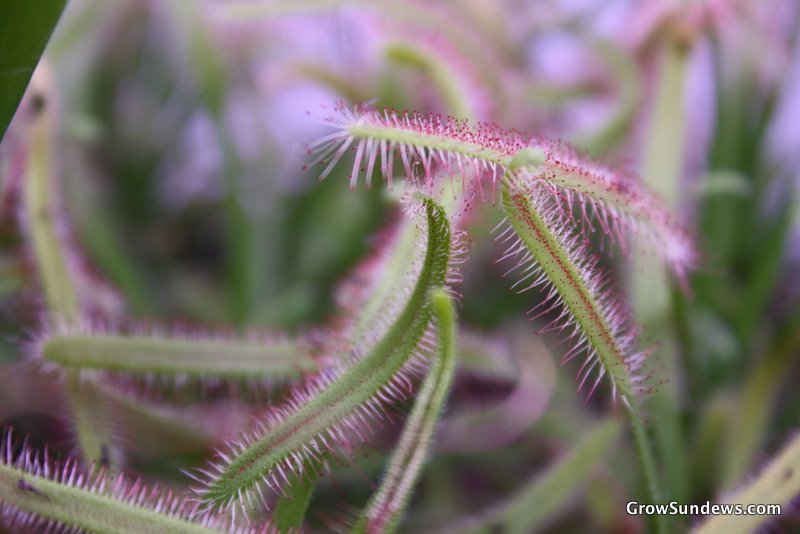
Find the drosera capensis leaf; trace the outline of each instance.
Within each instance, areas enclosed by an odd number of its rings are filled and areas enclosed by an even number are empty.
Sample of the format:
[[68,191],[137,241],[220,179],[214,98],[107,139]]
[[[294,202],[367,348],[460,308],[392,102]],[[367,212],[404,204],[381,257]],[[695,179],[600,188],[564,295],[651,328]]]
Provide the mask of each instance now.
[[[375,240],[381,244],[378,250],[363,261],[340,286],[336,295],[336,302],[343,315],[341,323],[331,334],[328,341],[332,352],[340,353],[356,347],[363,353],[378,342],[392,326],[405,307],[413,292],[425,259],[427,236],[426,230],[412,217],[400,216],[398,220],[390,224]],[[467,247],[463,231],[452,228],[452,235],[449,267],[446,276],[447,287],[456,287],[461,281],[458,266],[464,261]],[[456,225],[459,205],[457,201],[448,202],[447,194],[443,191],[432,198],[450,215],[451,223]],[[415,193],[407,190],[401,197],[401,204],[408,204]]]
[[[324,179],[351,146],[355,153],[350,185],[354,188],[363,172],[368,186],[377,162],[382,176],[391,184],[395,157],[400,157],[408,181],[434,187],[440,170],[465,179],[474,181],[483,201],[485,188],[491,187],[494,200],[497,183],[502,183],[502,206],[509,222],[498,238],[511,244],[503,259],[511,258],[522,273],[521,292],[546,283],[550,290],[537,317],[561,307],[561,313],[542,330],[570,331],[571,346],[561,361],[565,362],[583,353],[585,360],[578,373],[579,390],[588,385],[589,396],[607,374],[612,386],[612,398],[621,398],[627,409],[650,499],[659,503],[662,497],[657,469],[636,395],[653,390],[643,366],[650,351],[637,348],[638,332],[622,299],[607,287],[609,280],[597,269],[598,259],[591,249],[588,238],[577,230],[593,230],[593,219],[598,220],[604,236],[618,242],[625,251],[627,233],[646,237],[660,245],[654,249],[681,279],[696,260],[692,241],[653,194],[626,175],[590,162],[560,143],[543,142],[487,124],[471,124],[441,115],[378,110],[368,105],[356,105],[352,110],[340,103],[317,119],[336,130],[309,145],[309,152],[319,153],[312,164],[322,163]],[[660,532],[665,532],[666,524],[660,516],[656,521]]]
[[588,395],[592,394],[603,376],[608,376],[612,386],[614,398],[620,397],[628,406],[635,393],[647,391],[646,377],[635,375],[642,369],[647,351],[641,351],[636,348],[637,333],[625,308],[608,287],[608,280],[598,269],[596,257],[591,254],[581,235],[564,226],[562,211],[551,202],[550,196],[510,177],[503,182],[503,208],[507,218],[505,227],[500,227],[497,238],[508,249],[501,261],[508,261],[512,266],[509,272],[518,270],[523,277],[516,283],[523,291],[540,286],[550,289],[546,297],[532,312],[543,315],[560,307],[560,314],[540,331],[556,330],[561,333],[567,332],[571,343],[561,362],[565,363],[582,354],[585,358],[578,374],[579,390],[588,385]]
[[12,526],[16,531],[81,532],[100,534],[148,534],[154,532],[170,534],[252,533],[271,532],[271,526],[266,524],[262,526],[238,525],[229,516],[199,513],[199,505],[196,501],[169,490],[147,485],[140,480],[131,480],[123,474],[110,474],[105,469],[93,470],[79,464],[74,457],[62,462],[51,461],[46,451],[40,456],[24,445],[16,447],[10,432],[3,436],[0,452],[0,513],[5,525]]
[[427,236],[425,231],[411,218],[404,217],[383,230],[376,240],[383,245],[358,265],[337,290],[336,301],[338,308],[344,312],[343,324],[330,336],[329,342],[337,343],[346,347],[369,347],[381,339],[392,326],[413,293],[414,285],[424,264]]
[[379,109],[359,103],[351,109],[340,103],[322,111],[318,119],[335,130],[309,144],[308,151],[317,154],[310,164],[324,164],[321,177],[327,176],[350,148],[355,154],[350,179],[350,187],[356,187],[362,175],[368,187],[376,168],[390,184],[393,180],[393,162],[397,159],[401,160],[407,180],[424,179],[426,186],[433,184],[439,170],[462,179],[478,190],[482,199],[496,199],[495,189],[505,175],[514,174],[515,179],[550,194],[570,223],[590,232],[598,224],[605,235],[627,251],[630,236],[638,236],[642,242],[658,242],[653,249],[680,278],[696,263],[696,254],[690,234],[676,222],[661,200],[634,178],[621,171],[589,160],[566,144],[540,139],[512,130],[504,130],[492,124],[474,123],[441,115]]
[[[475,534],[486,534],[500,531],[512,534],[521,534],[538,531],[562,508],[569,497],[581,487],[601,459],[607,455],[619,437],[622,425],[616,419],[610,418],[595,425],[574,447],[559,458],[542,473],[536,475],[505,502],[497,504],[485,513],[473,518],[467,518],[451,531]],[[447,527],[441,530],[447,532]]]
[[[750,483],[713,506],[719,506],[720,512],[727,506],[731,511],[709,516],[692,531],[696,534],[743,534],[758,531],[760,527],[775,516],[780,515],[779,510],[791,508],[791,503],[800,493],[800,436],[795,435],[780,453]],[[752,515],[743,515],[735,512],[738,506],[745,512],[752,512]],[[766,505],[778,505],[778,509],[771,507]],[[749,510],[750,506],[759,507]]]
[[481,174],[488,174],[494,184],[500,179],[504,170],[515,154],[527,146],[526,139],[517,132],[505,132],[494,126],[480,123],[473,125],[468,121],[440,115],[415,113],[402,113],[387,109],[379,110],[367,105],[359,104],[350,109],[340,102],[333,107],[323,110],[319,120],[335,131],[309,144],[309,150],[318,154],[310,164],[322,163],[326,165],[321,176],[326,177],[351,145],[357,149],[350,180],[351,187],[355,187],[363,173],[368,187],[371,183],[372,175],[371,170],[377,168],[390,184],[393,180],[393,162],[396,157],[402,161],[406,176],[413,176],[411,164],[415,160],[420,162],[426,179],[430,179],[435,164],[460,172],[469,166]]
[[406,421],[403,431],[386,467],[383,481],[372,497],[351,531],[355,534],[393,533],[402,519],[415,486],[431,450],[435,431],[452,385],[455,368],[456,315],[452,300],[443,289],[439,288],[432,291],[431,298],[437,325],[437,350],[426,377],[415,397],[414,406]]
[[[26,114],[26,132],[27,152],[25,162],[23,220],[30,234],[35,262],[44,294],[48,315],[52,324],[71,324],[81,320],[83,307],[77,288],[79,277],[75,256],[66,245],[70,241],[64,221],[60,219],[59,188],[57,181],[55,139],[57,114],[52,81],[46,66],[40,65],[32,79],[27,97],[23,103],[21,112]],[[79,373],[73,369],[66,373],[65,384],[71,408],[78,444],[85,458],[100,463],[108,461],[112,442],[111,437],[99,418],[94,417],[92,403],[93,399],[87,397],[81,385]]]
[[27,115],[27,154],[23,179],[24,191],[24,223],[30,234],[30,239],[48,311],[52,321],[56,323],[76,321],[80,316],[81,308],[69,250],[65,247],[64,224],[59,218],[58,205],[59,185],[55,178],[55,152],[54,148],[56,115],[49,72],[41,66],[32,80],[28,95],[20,111]]
[[69,369],[106,371],[154,377],[209,378],[252,380],[295,379],[317,370],[318,365],[309,342],[275,334],[253,332],[248,335],[235,336],[220,333],[179,331],[170,332],[149,328],[129,328],[122,332],[116,332],[111,328],[74,324],[58,326],[42,334],[35,343],[34,354],[47,362]]
[[247,514],[246,503],[252,508],[262,501],[265,487],[281,491],[281,486],[302,475],[306,461],[321,461],[324,454],[335,449],[346,450],[350,449],[349,433],[362,438],[370,420],[383,418],[383,404],[404,396],[411,386],[404,374],[420,364],[421,353],[431,341],[426,339],[432,312],[429,293],[432,288],[444,286],[449,268],[451,245],[450,225],[444,210],[428,197],[418,198],[415,209],[426,226],[427,245],[424,263],[410,299],[390,330],[365,355],[353,354],[349,361],[325,369],[303,389],[295,390],[287,404],[270,412],[266,421],[219,454],[218,461],[200,471],[202,485],[195,490],[207,508],[227,508],[239,504]]
[[61,129],[60,103],[48,64],[43,62],[37,69],[20,109],[19,118],[14,124],[11,154],[20,158],[24,170],[20,182],[24,209],[20,211],[20,222],[28,237],[29,253],[34,261],[50,324],[72,324],[81,321],[85,315],[95,312],[105,313],[120,307],[116,293],[96,274],[89,271],[77,245],[66,210],[60,163],[61,154],[57,140]]
[[[537,187],[518,181],[511,174],[503,183],[503,208],[507,216],[508,226],[499,232],[498,239],[509,247],[503,259],[513,261],[511,271],[520,270],[522,277],[516,284],[523,284],[521,292],[541,285],[550,288],[545,299],[530,311],[538,313],[535,317],[560,309],[560,314],[541,330],[554,330],[561,333],[569,329],[569,348],[562,358],[562,364],[582,355],[584,360],[578,372],[579,391],[589,384],[588,395],[592,394],[605,375],[611,383],[613,399],[622,399],[630,418],[634,437],[650,499],[658,503],[663,496],[654,457],[641,412],[639,395],[653,391],[654,386],[645,369],[646,357],[652,350],[640,350],[637,345],[638,332],[630,317],[630,311],[609,286],[608,278],[598,269],[596,257],[590,254],[587,243],[578,232],[564,225],[564,214],[551,198]],[[665,532],[664,518],[657,518],[659,532]]]

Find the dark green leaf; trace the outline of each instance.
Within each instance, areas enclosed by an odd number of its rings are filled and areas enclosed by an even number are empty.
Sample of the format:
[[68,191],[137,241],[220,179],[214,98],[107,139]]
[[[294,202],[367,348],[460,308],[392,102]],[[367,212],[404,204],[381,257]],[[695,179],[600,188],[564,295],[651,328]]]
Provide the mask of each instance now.
[[47,0],[40,2],[32,2],[28,0],[4,0],[0,5],[0,83],[0,140],[3,136],[20,102],[36,66],[65,5],[66,0]]

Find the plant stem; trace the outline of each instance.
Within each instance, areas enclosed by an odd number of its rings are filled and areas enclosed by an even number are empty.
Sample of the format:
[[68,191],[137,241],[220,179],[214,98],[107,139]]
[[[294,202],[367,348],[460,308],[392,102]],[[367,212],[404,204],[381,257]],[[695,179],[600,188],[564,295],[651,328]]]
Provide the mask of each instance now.
[[[640,408],[637,405],[637,400],[632,398],[628,400],[630,404],[628,411],[631,422],[635,445],[649,495],[649,497],[653,504],[662,504],[663,496],[660,480],[656,466],[654,453],[640,412]],[[670,532],[664,515],[656,515],[655,520],[658,533],[664,534]]]

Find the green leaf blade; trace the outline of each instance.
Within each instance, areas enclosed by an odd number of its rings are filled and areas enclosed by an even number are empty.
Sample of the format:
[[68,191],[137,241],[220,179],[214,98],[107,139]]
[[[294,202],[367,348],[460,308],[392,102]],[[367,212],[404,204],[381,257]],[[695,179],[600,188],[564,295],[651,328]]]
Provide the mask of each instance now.
[[516,268],[535,266],[539,271],[530,270],[530,278],[552,285],[551,299],[556,303],[561,303],[563,309],[561,321],[555,327],[561,329],[574,328],[576,338],[565,358],[569,359],[586,349],[586,362],[579,372],[581,388],[596,367],[597,377],[590,390],[590,395],[602,376],[608,376],[616,394],[629,404],[637,387],[632,376],[629,361],[640,359],[642,355],[633,348],[634,337],[629,330],[631,326],[604,292],[593,258],[584,250],[585,246],[564,228],[557,207],[549,206],[546,196],[511,179],[505,179],[502,193],[503,207],[512,228],[519,240],[512,242],[508,256],[517,261]]
[[0,141],[4,136],[7,128],[17,109],[34,71],[66,4],[66,0],[50,0],[46,2],[32,2],[25,0],[5,0],[0,6],[0,74]]

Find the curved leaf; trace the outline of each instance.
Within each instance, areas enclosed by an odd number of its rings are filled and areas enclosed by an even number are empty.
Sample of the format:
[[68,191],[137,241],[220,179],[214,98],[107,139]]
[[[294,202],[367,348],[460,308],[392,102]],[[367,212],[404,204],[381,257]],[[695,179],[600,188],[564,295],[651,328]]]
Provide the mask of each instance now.
[[227,507],[238,501],[244,509],[244,501],[257,501],[263,485],[280,489],[281,479],[289,484],[288,473],[302,474],[305,462],[320,460],[320,456],[337,445],[342,448],[349,448],[347,433],[351,431],[357,433],[370,418],[381,417],[382,403],[403,395],[403,390],[410,386],[403,374],[409,363],[413,364],[414,356],[428,328],[432,312],[428,294],[432,288],[444,285],[450,258],[451,233],[446,213],[428,197],[419,203],[426,215],[428,245],[423,267],[410,299],[392,327],[368,353],[336,368],[326,370],[303,391],[296,391],[288,406],[279,410],[267,424],[239,440],[231,450],[220,454],[220,463],[204,470],[204,487],[197,489],[200,497],[208,507]]
[[455,346],[456,330],[455,311],[451,300],[443,290],[437,289],[431,295],[432,304],[436,314],[438,338],[438,348],[429,372],[415,398],[414,407],[409,415],[398,443],[391,455],[381,485],[373,495],[354,528],[353,533],[386,533],[393,532],[402,518],[413,490],[431,449],[433,435],[452,384],[455,366]]

